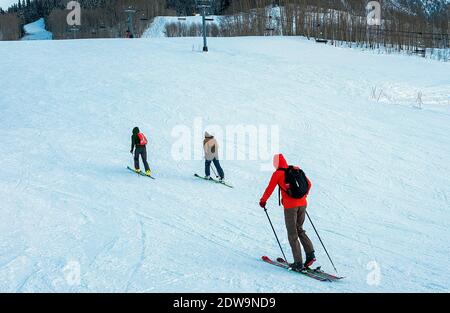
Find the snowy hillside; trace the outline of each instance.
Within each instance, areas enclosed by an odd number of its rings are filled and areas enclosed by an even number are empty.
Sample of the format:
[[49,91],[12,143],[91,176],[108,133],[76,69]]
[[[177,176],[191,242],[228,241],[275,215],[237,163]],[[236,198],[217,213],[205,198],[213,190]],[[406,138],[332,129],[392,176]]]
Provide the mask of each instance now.
[[[421,12],[426,14],[431,15],[440,11],[444,12],[450,3],[450,0],[384,0],[380,2],[385,10],[391,10],[391,9],[405,13],[415,15]],[[347,8],[351,8],[352,1],[348,0],[340,0]]]
[[51,40],[52,38],[52,33],[47,31],[45,28],[45,22],[43,18],[41,18],[33,23],[27,24],[24,27],[25,36],[21,39],[24,40]]
[[[450,249],[450,64],[416,58],[380,55],[320,45],[293,37],[210,38],[210,52],[206,54],[191,51],[198,38],[0,42],[0,70],[9,74],[0,76],[0,199],[0,292],[56,291],[233,292],[379,292],[383,291],[450,292],[450,270],[448,256]],[[221,158],[227,180],[236,187],[232,189],[193,178],[193,172],[202,173],[201,138],[204,128],[216,133],[223,150],[249,155],[249,149],[226,136],[226,129],[240,124],[259,128],[279,126],[280,149],[290,163],[301,165],[314,184],[309,199],[309,211],[341,275],[347,276],[339,283],[322,283],[263,263],[260,255],[281,256],[272,232],[258,201],[272,173],[260,169],[272,156],[259,151],[257,160],[239,160],[235,157]],[[149,163],[157,180],[136,176],[124,168],[131,164],[130,137],[133,126],[139,126],[149,138]],[[288,257],[292,259],[285,231],[283,213],[274,194],[268,203],[269,213]],[[308,221],[305,227],[314,243],[319,264],[330,273],[333,270]],[[180,160],[178,148],[181,133],[188,132],[183,142],[188,144],[187,160]]]

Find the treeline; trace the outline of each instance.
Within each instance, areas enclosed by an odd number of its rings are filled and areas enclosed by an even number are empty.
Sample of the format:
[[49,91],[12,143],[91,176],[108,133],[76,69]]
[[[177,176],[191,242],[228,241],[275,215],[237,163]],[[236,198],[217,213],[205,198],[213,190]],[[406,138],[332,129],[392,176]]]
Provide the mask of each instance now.
[[[78,0],[82,8],[81,19],[81,26],[74,28],[68,26],[66,19],[69,12],[66,8],[67,4],[70,0],[20,0],[18,3],[10,7],[7,12],[0,13],[0,36],[3,36],[4,40],[14,40],[19,39],[22,35],[22,26],[26,24],[34,21],[41,17],[45,18],[47,29],[52,32],[54,39],[79,38],[115,38],[125,36],[128,26],[127,16],[123,10],[131,6],[136,10],[132,26],[136,36],[139,36],[147,27],[150,20],[154,17],[159,15],[170,14],[174,15],[175,11],[169,9],[165,0]],[[19,32],[15,31],[19,28]],[[76,29],[76,33],[72,32]]]
[[19,39],[22,35],[22,30],[21,25],[22,23],[17,14],[4,12],[0,8],[0,40],[15,40]]
[[[169,8],[174,9],[178,15],[191,15],[197,11],[196,4],[196,0],[167,0],[167,4]],[[223,14],[228,8],[233,0],[212,0],[211,3],[211,13],[219,15]]]
[[[429,7],[424,7],[423,2],[416,0],[381,0],[382,14],[382,23],[378,26],[368,25],[366,5],[369,1],[335,0],[241,0],[237,1],[229,1],[220,19],[207,27],[208,36],[265,36],[269,35],[302,36],[315,39],[320,42],[329,43],[336,45],[346,45],[373,49],[381,47],[387,51],[405,51],[409,53],[424,53],[425,49],[432,48],[445,49],[449,48],[448,11],[449,7],[445,0],[438,0],[428,3]],[[197,36],[201,34],[201,29],[198,25],[179,22],[166,25],[166,32],[168,36]]]
[[65,7],[53,9],[47,17],[47,24],[48,30],[52,32],[55,39],[76,38],[116,38],[125,37],[130,24],[128,22],[125,10],[131,6],[136,10],[132,24],[132,28],[135,36],[139,37],[147,27],[153,17],[166,14],[173,14],[167,9],[165,0],[135,0],[131,1],[127,0],[87,0],[80,2],[82,6],[81,26],[75,28],[75,33],[73,28],[67,26],[66,17],[68,13]]
[[350,42],[360,46],[372,47],[382,45],[397,49],[438,48],[444,48],[449,46],[448,37],[448,4],[443,0],[434,0],[433,13],[429,15],[420,1],[412,0],[388,0],[380,1],[382,9],[382,26],[371,26],[367,24],[366,1],[298,0],[280,0],[276,1],[264,0],[242,0],[232,2],[227,11],[229,16],[223,20],[222,32],[229,36],[250,35],[298,35],[315,38],[320,41],[343,42]]
[[[202,24],[198,23],[194,23],[188,24],[181,22],[173,22],[165,25],[165,35],[168,37],[197,37],[202,36]],[[216,23],[209,24],[209,22],[206,26],[206,33],[208,37],[224,37],[222,32],[222,28]]]
[[[159,15],[190,15],[196,13],[196,0],[78,0],[82,8],[82,26],[77,28],[69,28],[66,22],[67,11],[66,6],[70,0],[19,0],[16,4],[12,5],[6,12],[0,9],[0,40],[16,40],[23,36],[23,25],[30,23],[42,17],[45,18],[47,29],[52,32],[55,39],[75,38],[113,38],[126,36],[129,25],[124,10],[130,6],[137,10],[131,25],[135,36],[140,36],[147,27],[152,18]],[[231,0],[213,0],[211,9],[213,13],[220,14],[228,8]]]

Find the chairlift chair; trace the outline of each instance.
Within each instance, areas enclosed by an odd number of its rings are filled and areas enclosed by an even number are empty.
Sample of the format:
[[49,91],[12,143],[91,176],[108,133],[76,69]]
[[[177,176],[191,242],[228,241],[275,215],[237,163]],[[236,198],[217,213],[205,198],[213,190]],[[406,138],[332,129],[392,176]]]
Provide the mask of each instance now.
[[212,3],[211,4],[211,0],[196,0],[195,3],[196,1],[196,6],[198,7],[202,6],[206,6],[210,7]]
[[[316,42],[318,43],[322,43],[327,44],[328,42],[328,40],[324,38],[322,30],[319,35],[320,36],[316,38]],[[319,24],[316,26],[321,27],[321,25]]]
[[426,48],[424,47],[417,47],[414,52],[419,55],[423,57],[426,57]]
[[127,8],[123,11],[127,13],[132,13],[132,14],[136,13],[137,10],[135,9],[131,6]]

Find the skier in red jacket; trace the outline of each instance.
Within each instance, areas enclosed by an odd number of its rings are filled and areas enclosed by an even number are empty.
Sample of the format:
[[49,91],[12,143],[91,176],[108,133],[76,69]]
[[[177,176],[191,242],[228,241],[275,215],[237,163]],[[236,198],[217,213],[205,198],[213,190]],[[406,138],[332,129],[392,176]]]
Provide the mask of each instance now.
[[[273,164],[276,170],[273,174],[269,183],[259,203],[262,208],[265,208],[267,200],[268,200],[277,186],[280,187],[282,198],[281,202],[284,208],[285,223],[287,228],[288,238],[292,251],[294,259],[294,263],[290,266],[294,270],[300,271],[305,267],[310,267],[316,260],[315,258],[313,244],[306,234],[303,228],[303,224],[305,219],[307,204],[307,196],[311,187],[311,182],[307,177],[308,189],[306,195],[299,199],[290,197],[286,191],[288,187],[285,182],[285,174],[288,164],[282,154],[275,154],[273,160]],[[302,261],[302,256],[299,238],[306,254],[306,260],[304,264]]]
[[151,171],[149,165],[147,161],[147,151],[146,149],[147,139],[143,133],[141,133],[138,127],[134,127],[132,132],[131,141],[131,148],[130,152],[132,155],[134,150],[134,160],[135,172],[139,174],[141,171],[139,165],[139,156],[141,156],[145,169],[145,175],[151,176]]

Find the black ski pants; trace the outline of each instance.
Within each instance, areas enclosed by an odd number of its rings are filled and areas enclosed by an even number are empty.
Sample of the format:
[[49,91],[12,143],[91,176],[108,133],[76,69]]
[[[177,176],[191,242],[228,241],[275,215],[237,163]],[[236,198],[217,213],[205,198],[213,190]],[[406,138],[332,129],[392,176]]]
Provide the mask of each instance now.
[[147,160],[147,155],[146,146],[136,146],[134,154],[134,163],[135,169],[139,169],[139,156],[141,156],[144,166],[146,171],[150,169]]

